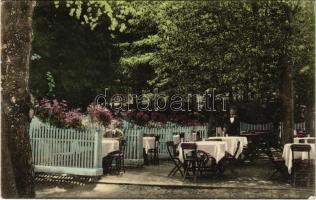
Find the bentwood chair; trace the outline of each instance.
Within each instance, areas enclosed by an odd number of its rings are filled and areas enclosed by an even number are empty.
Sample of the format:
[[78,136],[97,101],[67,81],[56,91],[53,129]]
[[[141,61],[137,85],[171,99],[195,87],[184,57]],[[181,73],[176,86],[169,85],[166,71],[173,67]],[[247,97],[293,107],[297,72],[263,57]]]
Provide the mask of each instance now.
[[183,180],[188,176],[190,171],[191,172],[193,173],[194,181],[196,181],[197,174],[196,170],[198,166],[197,147],[196,143],[181,143],[181,147],[182,151],[183,161],[184,173]]
[[167,141],[166,143],[168,152],[169,154],[170,159],[173,161],[174,165],[173,169],[169,172],[168,176],[173,176],[178,172],[180,173],[183,178],[183,171],[182,173],[183,164],[178,157],[177,151],[176,150],[176,146],[173,141]]
[[186,133],[182,132],[178,135],[180,136],[180,141],[183,142],[184,142],[185,138],[185,134]]
[[196,136],[196,141],[202,141],[202,139],[201,132],[199,131],[197,131]]
[[150,156],[150,160],[152,164],[159,164],[159,150],[160,140],[159,142],[160,138],[160,135],[154,135],[155,139],[155,145],[153,149],[149,149],[148,152],[148,153]]
[[[303,182],[303,181],[307,183],[307,186],[309,186],[314,176],[314,166],[310,158],[310,154],[311,148],[310,144],[305,144],[307,145],[301,144],[293,144],[291,145],[292,157],[292,161],[293,165],[292,170],[291,184],[296,187],[296,183],[299,181]],[[297,153],[303,154],[303,153],[307,154],[307,160],[297,159],[293,156]]]
[[125,168],[124,159],[126,144],[127,144],[126,140],[121,140],[120,145],[120,149],[117,153],[113,155],[116,165],[119,171],[121,171],[123,170],[124,174],[125,172]]
[[274,151],[273,153],[270,148],[269,150],[266,151],[267,156],[268,154],[269,160],[273,163],[274,169],[274,171],[270,176],[271,179],[273,177],[278,173],[282,175],[282,178],[287,178],[289,174],[288,175],[287,167],[285,165],[285,161],[280,153],[281,152]]
[[236,149],[233,155],[227,152],[226,151],[225,158],[224,156],[222,163],[223,161],[222,165],[219,165],[219,170],[222,175],[226,169],[229,168],[229,169],[233,174],[237,173],[234,171],[234,166],[235,168],[238,163],[238,159],[237,154],[239,150],[240,146],[240,140],[239,142],[238,140]]
[[159,153],[160,139],[160,135],[156,135],[155,138],[155,143],[154,158],[154,162],[155,164],[159,164]]
[[[115,151],[114,151],[110,153],[106,156],[107,164],[106,162],[108,172],[117,171],[115,172],[119,173],[122,171],[125,173],[124,154],[127,142],[125,141],[127,140],[121,140],[119,150]],[[114,160],[114,169],[112,165]]]

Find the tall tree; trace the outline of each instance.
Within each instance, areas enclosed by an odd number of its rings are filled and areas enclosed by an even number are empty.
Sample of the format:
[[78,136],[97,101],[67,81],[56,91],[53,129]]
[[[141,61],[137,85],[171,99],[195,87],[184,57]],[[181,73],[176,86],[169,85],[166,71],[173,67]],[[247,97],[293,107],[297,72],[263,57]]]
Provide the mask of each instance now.
[[53,2],[49,1],[39,1],[34,9],[33,24],[33,29],[34,35],[32,45],[32,58],[30,68],[30,89],[32,94],[37,97],[42,98],[46,94],[48,90],[47,86],[46,73],[50,71],[55,81],[55,87],[53,92],[56,98],[65,100],[75,107],[80,107],[84,109],[91,103],[98,94],[103,94],[105,88],[109,88],[113,92],[115,83],[115,72],[117,68],[116,64],[119,56],[117,48],[113,46],[113,40],[111,37],[111,32],[106,28],[110,23],[109,17],[105,17],[92,31],[88,25],[83,25],[73,17],[69,16],[69,9],[64,6],[60,6],[60,8],[56,9]]
[[[263,104],[278,96],[281,104],[284,129],[282,137],[283,143],[290,142],[293,135],[294,117],[294,95],[295,91],[294,78],[300,71],[302,76],[307,71],[314,72],[313,57],[311,51],[313,44],[312,31],[314,27],[310,15],[310,9],[313,5],[312,1],[280,0],[240,0],[238,1],[171,1],[155,3],[149,1],[135,2],[119,2],[97,3],[93,0],[93,5],[100,8],[113,6],[104,12],[97,10],[95,18],[83,15],[84,21],[95,25],[102,14],[107,14],[117,19],[115,25],[122,32],[130,36],[128,42],[122,44],[123,55],[121,65],[123,69],[123,74],[132,77],[135,70],[144,65],[148,68],[154,70],[154,75],[146,77],[141,73],[136,73],[136,77],[141,74],[142,79],[146,78],[149,88],[158,88],[168,94],[202,92],[214,87],[219,92],[228,94],[232,103],[239,101],[243,103],[251,101]],[[310,93],[305,93],[311,97],[304,100],[306,104],[313,105],[314,99]],[[299,85],[313,85],[313,78],[307,77],[309,81]],[[302,52],[306,52],[310,56],[303,56]],[[308,91],[314,87],[308,86]],[[131,33],[144,33],[142,34],[130,34]],[[302,96],[302,92],[296,92]],[[305,58],[306,62],[301,61]]]
[[2,14],[1,22],[2,34],[1,41],[2,39],[1,59],[3,63],[1,67],[2,75],[2,106],[1,121],[2,127],[1,134],[2,170],[1,168],[2,192],[2,196],[6,198],[17,198],[21,197],[28,198],[34,197],[34,172],[32,166],[31,151],[28,132],[30,100],[30,95],[28,87],[29,65],[31,45],[32,23],[32,17],[34,1],[26,0],[18,1],[2,1],[1,10]]

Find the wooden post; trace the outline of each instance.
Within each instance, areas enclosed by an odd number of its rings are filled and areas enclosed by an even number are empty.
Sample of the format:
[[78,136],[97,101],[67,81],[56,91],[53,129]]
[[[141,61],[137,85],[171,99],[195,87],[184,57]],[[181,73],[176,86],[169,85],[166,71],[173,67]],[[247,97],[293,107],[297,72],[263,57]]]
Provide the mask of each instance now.
[[98,130],[95,130],[94,137],[94,168],[100,168],[102,167],[102,163],[100,162],[101,158],[100,159],[101,155],[101,143],[102,139],[101,135]]

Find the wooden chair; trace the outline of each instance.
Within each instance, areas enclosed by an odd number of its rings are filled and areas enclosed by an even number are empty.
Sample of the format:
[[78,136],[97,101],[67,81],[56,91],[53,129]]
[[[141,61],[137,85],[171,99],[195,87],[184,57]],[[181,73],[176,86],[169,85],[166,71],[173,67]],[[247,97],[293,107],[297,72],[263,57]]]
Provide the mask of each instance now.
[[270,148],[266,153],[268,156],[270,161],[273,163],[274,167],[274,171],[270,176],[270,178],[274,177],[277,173],[280,173],[284,179],[285,178],[289,176],[287,168],[285,165],[285,160],[281,157],[283,156],[275,154],[278,152],[273,153]]
[[[212,164],[212,163],[216,163],[214,158],[213,158],[207,153],[201,150],[197,150],[197,169],[200,173],[201,176],[203,172],[211,171],[214,167]],[[208,165],[209,160],[212,160],[211,165]]]
[[149,149],[148,152],[149,156],[150,154],[150,159],[152,164],[159,164],[159,154],[160,136],[158,135],[154,135],[155,139],[155,145],[153,149]]
[[102,158],[102,162],[103,174],[106,174],[111,172],[112,165],[113,159],[111,156],[111,155],[108,154],[108,155]]
[[[120,142],[120,146],[118,151],[111,152],[108,156],[110,157],[110,163],[109,170],[110,172],[113,171],[114,168],[116,172],[119,173],[123,170],[124,174],[125,172],[125,168],[124,159],[126,144],[127,144],[126,140],[121,140]],[[112,167],[112,162],[114,161],[115,163],[115,168]]]
[[[184,173],[183,180],[186,178],[190,171],[193,173],[194,181],[196,181],[197,173],[196,174],[196,169],[198,166],[197,147],[196,143],[181,143],[182,153],[183,159]],[[185,151],[189,151],[189,153],[185,153]]]
[[156,135],[155,138],[155,145],[154,158],[154,162],[155,164],[159,164],[159,153],[160,139],[160,135]]
[[199,131],[197,131],[196,136],[196,141],[202,141],[202,139],[201,132]]
[[173,141],[167,141],[166,143],[168,152],[169,154],[170,159],[173,161],[174,165],[173,169],[169,172],[168,176],[174,176],[177,172],[181,172],[180,173],[183,178],[183,173],[181,169],[183,168],[183,164],[178,157],[176,150],[176,146]]
[[180,140],[182,143],[185,139],[185,134],[186,133],[182,132],[178,135],[180,136]]
[[238,140],[236,149],[233,155],[229,154],[231,153],[226,152],[225,157],[224,156],[222,163],[223,161],[223,164],[218,166],[220,167],[219,170],[222,175],[226,169],[229,168],[232,173],[234,174],[236,173],[233,168],[234,167],[235,167],[238,162],[238,159],[237,154],[239,150],[240,146],[240,140],[239,142]]
[[114,155],[114,159],[116,163],[116,166],[118,166],[118,170],[121,171],[122,169],[125,174],[125,166],[124,162],[125,152],[124,154],[126,147],[127,143],[126,140],[121,140],[120,143],[120,149],[118,153]]
[[[310,156],[311,146],[308,144],[305,145],[301,144],[293,144],[292,146],[291,144],[292,157],[292,161],[293,165],[292,170],[291,176],[292,174],[291,180],[291,184],[294,186],[296,186],[297,181],[300,180],[307,181],[307,185],[308,187],[310,184],[311,180],[313,180],[314,167],[312,162],[311,161]],[[308,159],[307,160],[295,159],[294,155],[296,154],[294,153],[307,153],[308,157]],[[300,176],[302,176],[302,179],[300,179]]]

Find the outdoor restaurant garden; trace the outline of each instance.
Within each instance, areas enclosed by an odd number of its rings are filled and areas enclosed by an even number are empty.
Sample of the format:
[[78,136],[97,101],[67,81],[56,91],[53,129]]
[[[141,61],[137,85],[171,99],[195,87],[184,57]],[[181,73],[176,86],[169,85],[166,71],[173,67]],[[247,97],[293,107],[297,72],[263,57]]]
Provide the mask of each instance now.
[[2,197],[7,198],[224,198],[291,198],[306,199],[315,197],[315,8],[314,1],[277,0],[170,1],[5,1],[1,3],[2,21],[2,105],[1,121],[2,127]]

